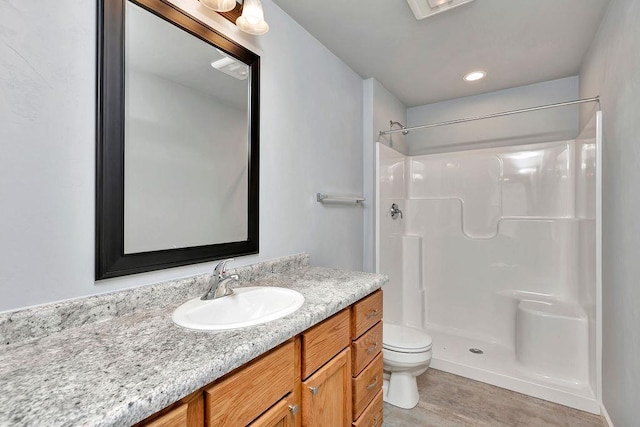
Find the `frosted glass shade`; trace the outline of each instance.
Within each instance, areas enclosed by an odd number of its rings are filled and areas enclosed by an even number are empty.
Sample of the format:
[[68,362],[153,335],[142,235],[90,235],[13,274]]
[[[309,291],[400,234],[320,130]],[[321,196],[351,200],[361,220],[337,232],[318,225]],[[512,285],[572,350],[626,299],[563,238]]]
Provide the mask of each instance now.
[[262,5],[260,0],[244,0],[242,14],[236,21],[236,25],[244,32],[255,35],[260,35],[265,33],[269,30],[269,26],[265,21]]
[[234,9],[236,5],[236,0],[200,0],[201,4],[204,6],[217,12],[226,12],[230,11]]

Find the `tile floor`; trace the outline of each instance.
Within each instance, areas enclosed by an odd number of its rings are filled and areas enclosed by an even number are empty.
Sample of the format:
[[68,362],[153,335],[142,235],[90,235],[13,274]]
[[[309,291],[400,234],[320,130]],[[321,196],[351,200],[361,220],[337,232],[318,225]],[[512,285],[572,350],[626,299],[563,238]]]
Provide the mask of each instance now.
[[605,426],[601,418],[597,416],[465,378],[433,369],[429,369],[427,373],[418,378],[418,386],[420,393],[420,401],[417,407],[411,410],[404,410],[384,403],[384,427],[422,426],[429,427],[465,427],[469,426],[496,427],[516,426],[521,427],[559,426],[566,427],[601,427]]

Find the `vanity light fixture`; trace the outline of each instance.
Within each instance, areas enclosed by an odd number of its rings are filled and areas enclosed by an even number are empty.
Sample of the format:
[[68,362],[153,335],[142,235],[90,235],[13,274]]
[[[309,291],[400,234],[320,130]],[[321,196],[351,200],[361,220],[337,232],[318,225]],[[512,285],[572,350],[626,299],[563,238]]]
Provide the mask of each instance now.
[[242,15],[236,20],[236,24],[240,30],[253,35],[260,35],[265,33],[270,29],[264,18],[264,14],[261,2],[260,0],[244,0],[242,11]]
[[204,6],[219,13],[223,17],[231,22],[236,24],[238,28],[244,32],[254,35],[260,35],[265,33],[270,29],[264,18],[264,14],[261,0],[197,0]]
[[233,10],[236,6],[236,0],[199,0],[203,6],[208,8],[217,12],[227,12]]
[[486,72],[481,70],[477,70],[469,73],[464,76],[463,79],[468,82],[476,81],[484,78],[487,74]]

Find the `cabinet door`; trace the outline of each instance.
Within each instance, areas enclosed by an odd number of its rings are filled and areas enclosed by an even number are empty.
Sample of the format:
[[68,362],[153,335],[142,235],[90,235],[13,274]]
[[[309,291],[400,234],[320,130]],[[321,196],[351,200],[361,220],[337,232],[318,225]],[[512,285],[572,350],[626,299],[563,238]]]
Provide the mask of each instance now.
[[350,426],[352,418],[351,365],[350,349],[347,348],[336,356],[306,380],[302,384],[302,398],[301,406],[303,427],[312,426],[327,427]]
[[284,398],[250,424],[249,427],[297,427],[296,420],[296,415],[299,409],[299,407],[292,394],[290,394]]
[[205,401],[206,425],[211,427],[236,426],[245,426],[293,390],[298,377],[295,371],[296,355],[296,346],[293,339],[286,343],[248,363],[205,389]]

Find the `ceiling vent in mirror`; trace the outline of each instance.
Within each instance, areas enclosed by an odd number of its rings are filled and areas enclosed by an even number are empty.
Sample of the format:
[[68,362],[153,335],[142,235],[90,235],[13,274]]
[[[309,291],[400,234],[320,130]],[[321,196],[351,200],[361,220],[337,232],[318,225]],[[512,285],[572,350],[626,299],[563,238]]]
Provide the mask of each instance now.
[[222,59],[217,60],[211,63],[212,67],[226,74],[239,80],[243,80],[247,79],[248,75],[248,66],[232,58],[225,55]]
[[471,2],[475,0],[407,0],[410,7],[416,18],[416,19],[420,20],[457,7]]

